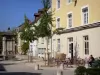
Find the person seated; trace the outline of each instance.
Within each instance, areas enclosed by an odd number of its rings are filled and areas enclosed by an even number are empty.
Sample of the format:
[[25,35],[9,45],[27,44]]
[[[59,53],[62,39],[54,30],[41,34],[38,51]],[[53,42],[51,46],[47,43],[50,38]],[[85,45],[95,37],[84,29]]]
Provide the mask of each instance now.
[[88,63],[89,63],[90,67],[92,67],[92,65],[95,60],[93,56],[94,55],[90,55]]

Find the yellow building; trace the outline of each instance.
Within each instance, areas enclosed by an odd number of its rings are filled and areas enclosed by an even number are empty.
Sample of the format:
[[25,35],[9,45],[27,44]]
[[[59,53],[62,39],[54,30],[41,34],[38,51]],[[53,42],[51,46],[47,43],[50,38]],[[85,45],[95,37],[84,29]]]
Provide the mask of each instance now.
[[23,41],[22,39],[21,41],[21,36],[20,38],[22,28],[23,28],[24,23],[22,24],[16,28],[17,36],[17,44],[18,54],[22,54],[21,45],[22,47]]
[[68,56],[66,57],[70,57],[73,58],[77,53],[77,56],[83,58],[87,57],[92,54],[95,57],[99,57],[100,55],[100,24],[100,0],[52,0],[52,6],[51,6],[53,13],[53,17],[55,21],[54,20],[53,25],[55,25],[55,28],[52,29],[57,29],[64,28],[63,30],[59,32],[59,35],[55,34],[53,35],[52,40],[52,46],[53,56],[55,56],[57,52],[58,53],[64,53]]

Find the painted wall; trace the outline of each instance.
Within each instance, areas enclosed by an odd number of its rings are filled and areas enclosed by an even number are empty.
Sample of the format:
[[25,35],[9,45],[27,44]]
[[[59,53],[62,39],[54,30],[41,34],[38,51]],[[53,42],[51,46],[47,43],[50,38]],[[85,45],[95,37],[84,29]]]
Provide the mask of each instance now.
[[32,56],[33,55],[34,56],[38,56],[38,52],[37,43],[38,45],[37,40],[36,40],[30,43],[30,45],[29,50],[33,52]]
[[[74,49],[75,52],[75,46],[77,41],[77,45],[78,55],[79,57],[83,58],[87,57],[92,54],[94,57],[100,57],[100,27],[96,27],[98,28],[93,28],[80,31],[69,33],[65,34],[67,33],[59,35],[55,35],[54,34],[53,39],[57,40],[59,37],[61,41],[61,48],[60,52],[63,53],[67,54],[67,58],[68,57],[70,56],[68,48],[68,39],[69,37],[73,37]],[[89,36],[89,55],[85,55],[84,51],[83,40],[83,36],[84,36],[87,35]],[[55,44],[55,50],[54,51],[56,52],[57,45],[57,41],[53,44]]]
[[60,0],[60,2],[61,4],[59,9],[55,8],[57,7],[57,2],[56,1],[58,0],[52,0],[52,10],[54,15],[53,16],[53,17],[55,21],[54,20],[53,24],[56,25],[56,18],[59,17],[60,17],[60,23],[61,27],[62,27],[66,28],[67,26],[67,14],[68,12],[72,12],[73,16],[73,27],[79,26],[82,25],[81,9],[81,8],[88,5],[89,9],[89,23],[93,23],[99,21],[100,21],[100,3],[99,5],[100,1],[100,0],[77,0],[77,3],[75,7],[74,4],[74,0],[72,3],[68,4],[67,1],[68,0]]
[[18,44],[17,45],[18,49],[18,53],[21,54],[22,52],[21,47],[23,43],[23,42],[20,37],[21,33],[22,32],[18,32],[17,35]]

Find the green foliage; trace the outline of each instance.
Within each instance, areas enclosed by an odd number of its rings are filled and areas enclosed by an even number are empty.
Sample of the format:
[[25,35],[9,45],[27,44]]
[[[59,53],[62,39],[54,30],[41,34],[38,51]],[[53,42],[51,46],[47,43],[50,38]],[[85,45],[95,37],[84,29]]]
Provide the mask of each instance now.
[[84,75],[86,72],[86,68],[84,66],[81,66],[77,67],[75,71],[75,75]]
[[21,49],[24,55],[25,54],[26,54],[29,48],[29,42],[24,42],[21,47]]
[[46,11],[50,8],[51,5],[50,0],[42,0],[43,7],[47,10]]
[[84,68],[86,67],[81,66],[77,67],[75,71],[75,75],[100,75],[100,68],[86,68],[88,69]]
[[50,37],[51,35],[51,27],[53,26],[52,23],[53,19],[52,16],[52,12],[50,11],[49,13],[48,10],[50,7],[50,0],[42,0],[43,6],[44,7],[43,12],[41,16],[39,25],[37,26],[35,26],[36,31],[34,32],[36,32],[38,37],[47,37],[45,36]]
[[58,28],[52,32],[55,33],[53,34],[57,34],[60,35],[64,28]]
[[97,59],[97,61],[96,59],[92,65],[93,68],[100,68],[100,59]]
[[100,75],[100,68],[88,68],[86,71],[87,75]]
[[31,25],[29,20],[28,20],[26,16],[25,15],[25,19],[24,28],[22,29],[21,38],[21,39],[27,41],[28,42],[32,42],[32,40],[36,40],[37,38],[34,32],[34,29],[32,29],[32,25]]

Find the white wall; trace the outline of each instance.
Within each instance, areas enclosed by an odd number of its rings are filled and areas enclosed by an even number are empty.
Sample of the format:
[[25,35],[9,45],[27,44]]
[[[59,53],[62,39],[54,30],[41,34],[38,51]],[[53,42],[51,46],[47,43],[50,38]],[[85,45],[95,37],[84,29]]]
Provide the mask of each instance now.
[[37,40],[36,40],[32,42],[31,42],[29,46],[29,47],[30,52],[32,48],[33,56],[38,56],[38,49],[37,44]]
[[[38,52],[38,57],[44,57],[45,55],[46,43],[46,39],[44,38],[39,38],[38,41],[38,48],[39,54]],[[44,39],[44,40],[43,41],[43,39]],[[43,54],[43,52],[44,52],[44,53]]]
[[[93,28],[79,31],[76,32],[66,33],[59,35],[55,35],[54,34],[53,39],[56,39],[55,46],[55,50],[53,51],[56,51],[57,45],[57,39],[60,38],[61,42],[61,53],[66,53],[67,55],[68,56],[69,56],[68,47],[68,42],[67,38],[72,37],[73,37],[74,47],[76,45],[76,41],[78,45],[77,50],[78,48],[78,53],[81,58],[83,58],[87,57],[92,54],[94,57],[99,57],[100,55],[100,27],[96,27],[98,28]],[[83,36],[84,36],[87,35],[89,36],[89,55],[85,55],[84,53],[83,42]]]
[[20,37],[21,33],[21,32],[16,33],[18,34],[17,41],[18,39],[18,44],[17,45],[18,49],[18,53],[21,54],[22,52],[21,48],[22,44],[22,41]]
[[[39,38],[38,41],[38,48],[39,52],[38,56],[41,57],[45,57],[46,49],[46,38],[45,37],[43,38]],[[48,52],[51,52],[51,39],[49,39],[48,46]],[[44,42],[43,40],[44,38]],[[41,52],[42,52],[42,53],[41,54]],[[44,53],[43,54],[43,52],[44,52]],[[51,55],[50,54],[50,56],[51,56]]]

